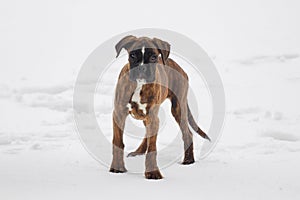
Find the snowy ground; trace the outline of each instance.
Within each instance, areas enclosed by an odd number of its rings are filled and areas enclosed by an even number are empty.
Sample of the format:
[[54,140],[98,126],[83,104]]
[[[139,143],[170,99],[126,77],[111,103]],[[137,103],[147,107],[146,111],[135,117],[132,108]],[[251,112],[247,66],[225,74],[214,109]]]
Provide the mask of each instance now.
[[[147,26],[166,28],[185,34],[205,47],[215,63],[224,83],[227,107],[226,122],[221,139],[212,154],[190,166],[183,166],[177,163],[161,171],[165,178],[160,181],[146,181],[142,174],[129,173],[120,175],[108,173],[108,169],[97,162],[85,151],[77,135],[73,119],[72,102],[73,89],[76,77],[82,63],[93,49],[99,44],[112,36],[121,32],[145,26],[143,20],[119,25],[122,19],[122,7],[130,9],[127,4],[118,6],[111,4],[105,9],[91,1],[66,1],[62,3],[54,1],[43,4],[38,1],[31,1],[27,4],[20,1],[1,6],[1,24],[5,25],[2,32],[0,52],[0,120],[0,199],[99,199],[103,198],[148,199],[163,197],[173,199],[191,198],[216,199],[224,198],[239,199],[300,199],[300,193],[300,116],[299,110],[300,94],[300,56],[298,3],[281,1],[254,1],[243,4],[235,0],[223,6],[221,2],[206,3],[203,7],[191,4],[189,13],[181,18],[170,12],[171,22],[165,22],[159,17],[154,17],[158,24],[150,22]],[[100,124],[106,130],[107,138],[111,139],[110,120],[110,112],[112,89],[119,69],[107,71],[111,76],[95,96],[95,108],[102,109],[107,108],[104,113],[96,113]],[[211,114],[209,98],[204,87],[198,87],[203,83],[186,68],[190,76],[192,89],[199,92],[199,122],[206,130],[209,125]],[[168,104],[165,104],[165,127],[162,131],[159,140],[162,149],[168,140],[167,129],[174,133],[178,130],[168,111]],[[192,25],[180,24],[182,19],[199,18],[199,23],[203,26],[196,30]],[[202,139],[195,136],[197,145],[196,152],[198,157]],[[136,144],[128,139],[127,151],[135,148]],[[119,17],[106,21],[102,18],[112,15]],[[33,5],[39,9],[27,12]],[[179,6],[174,8],[177,12],[181,10]],[[143,164],[143,157],[130,159],[139,159]],[[183,148],[179,145],[178,152]],[[104,99],[105,103],[98,103]],[[230,14],[225,10],[231,10]]]

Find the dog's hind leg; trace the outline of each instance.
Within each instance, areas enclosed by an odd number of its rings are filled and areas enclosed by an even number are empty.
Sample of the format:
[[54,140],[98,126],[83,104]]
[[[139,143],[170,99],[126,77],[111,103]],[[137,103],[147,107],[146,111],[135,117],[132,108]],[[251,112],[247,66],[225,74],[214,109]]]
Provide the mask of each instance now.
[[182,164],[186,164],[185,165],[194,163],[193,144],[193,136],[188,126],[188,111],[187,104],[183,101],[179,103],[176,96],[171,96],[172,108],[171,107],[172,114],[179,125],[182,132],[182,136],[184,143],[184,159],[182,163]]
[[142,142],[139,146],[134,152],[130,152],[127,156],[128,157],[133,157],[138,155],[142,155],[146,153],[147,147],[147,137],[145,137]]

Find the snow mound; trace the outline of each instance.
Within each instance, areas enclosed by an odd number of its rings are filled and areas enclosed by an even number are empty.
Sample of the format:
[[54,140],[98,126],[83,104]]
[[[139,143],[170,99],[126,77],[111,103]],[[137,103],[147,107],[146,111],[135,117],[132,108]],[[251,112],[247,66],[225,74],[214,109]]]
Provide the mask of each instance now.
[[263,136],[268,137],[270,137],[276,140],[286,141],[293,142],[299,141],[299,136],[294,134],[280,131],[275,130],[275,131],[268,130],[263,132]]

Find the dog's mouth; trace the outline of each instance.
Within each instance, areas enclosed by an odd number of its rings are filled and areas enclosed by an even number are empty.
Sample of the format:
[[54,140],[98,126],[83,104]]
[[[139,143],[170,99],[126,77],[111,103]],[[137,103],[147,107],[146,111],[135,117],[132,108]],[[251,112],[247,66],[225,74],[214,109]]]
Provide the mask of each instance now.
[[144,81],[148,79],[150,77],[145,76],[147,75],[143,73],[139,73],[136,78],[137,82],[139,80],[144,80]]
[[140,78],[136,79],[136,82],[139,84],[145,84],[146,82],[147,81],[143,78]]
[[138,83],[142,81],[145,85],[145,83],[149,83],[154,82],[155,78],[155,76],[151,77],[153,76],[147,76],[147,75],[143,73],[140,73],[136,74],[130,74],[130,80],[132,81],[136,81]]

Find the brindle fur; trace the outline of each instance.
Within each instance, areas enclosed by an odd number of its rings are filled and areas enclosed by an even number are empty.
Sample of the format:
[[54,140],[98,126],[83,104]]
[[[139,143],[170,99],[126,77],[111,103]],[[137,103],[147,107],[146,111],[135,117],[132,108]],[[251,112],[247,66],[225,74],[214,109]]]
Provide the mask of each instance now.
[[[146,153],[146,157],[145,166],[146,164],[145,177],[148,179],[161,179],[162,176],[157,166],[156,157],[157,154],[156,147],[157,134],[159,126],[159,122],[158,113],[160,105],[165,99],[169,99],[172,104],[172,114],[179,125],[183,135],[184,147],[185,152],[182,164],[189,164],[194,163],[193,146],[192,132],[189,130],[188,123],[201,136],[209,140],[208,136],[198,127],[192,115],[187,102],[188,82],[188,76],[176,62],[169,58],[169,44],[156,38],[152,39],[144,37],[138,38],[131,36],[126,36],[116,46],[118,56],[123,47],[129,52],[133,49],[139,48],[142,44],[146,44],[149,48],[153,48],[156,54],[162,56],[158,58],[155,74],[155,82],[143,85],[142,89],[140,93],[141,103],[147,103],[146,114],[138,109],[138,105],[131,101],[131,98],[137,85],[135,81],[130,80],[130,63],[127,63],[121,70],[116,88],[113,116],[113,160],[111,165],[110,172],[122,173],[127,171],[124,164],[124,155],[123,132],[127,115],[130,113],[135,119],[142,120],[146,128],[146,135],[139,147],[135,151],[128,154],[128,156],[132,156],[141,155]],[[132,106],[132,112],[127,107],[129,102]],[[164,68],[164,65],[169,66]]]

